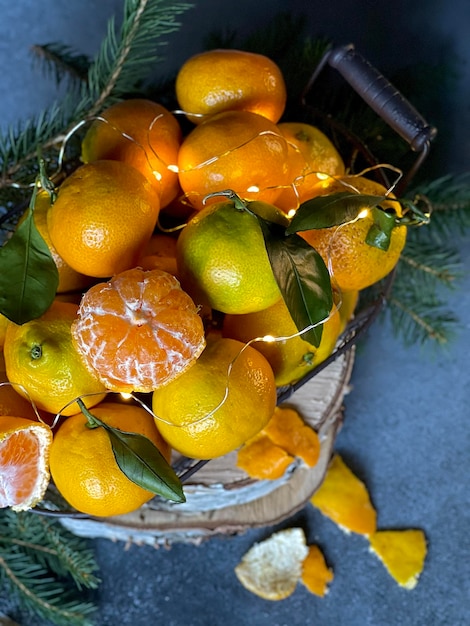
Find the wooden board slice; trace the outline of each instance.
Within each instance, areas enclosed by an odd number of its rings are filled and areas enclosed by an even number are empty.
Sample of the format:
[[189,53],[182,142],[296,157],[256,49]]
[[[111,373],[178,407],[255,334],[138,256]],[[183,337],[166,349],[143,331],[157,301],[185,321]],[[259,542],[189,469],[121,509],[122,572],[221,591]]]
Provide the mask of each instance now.
[[254,481],[236,467],[236,452],[209,462],[185,483],[186,503],[182,505],[169,503],[157,498],[137,511],[123,516],[100,519],[63,517],[61,522],[75,534],[88,537],[103,537],[131,542],[157,545],[177,542],[198,543],[215,535],[240,533],[250,528],[277,524],[302,508],[323,480],[332,452],[335,439],[343,418],[343,397],[349,390],[349,383],[354,361],[354,348],[338,358],[293,394],[286,404],[295,407],[309,424],[319,432],[321,443],[320,459],[315,467],[311,468],[297,461],[288,470],[283,478],[275,481]]

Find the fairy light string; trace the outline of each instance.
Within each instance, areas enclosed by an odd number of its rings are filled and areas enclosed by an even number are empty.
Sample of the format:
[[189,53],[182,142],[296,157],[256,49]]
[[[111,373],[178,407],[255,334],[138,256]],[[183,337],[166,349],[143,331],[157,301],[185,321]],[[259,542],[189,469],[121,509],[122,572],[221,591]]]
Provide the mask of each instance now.
[[[135,402],[150,414],[157,421],[181,428],[201,423],[210,418],[227,402],[230,386],[230,378],[238,358],[248,347],[260,342],[267,343],[279,343],[289,341],[302,336],[309,331],[325,323],[333,315],[338,314],[342,304],[342,296],[335,279],[331,261],[331,248],[341,229],[366,217],[369,213],[368,209],[364,209],[355,217],[337,226],[330,242],[327,257],[327,265],[331,281],[336,293],[335,306],[327,317],[296,332],[289,335],[278,335],[274,332],[254,338],[245,343],[238,353],[229,363],[225,374],[226,382],[223,395],[218,403],[205,414],[192,421],[185,421],[181,424],[177,425],[154,413],[147,403],[134,394],[128,394],[128,398]],[[157,147],[151,143],[151,132],[163,115],[163,113],[155,116],[149,124],[147,131],[147,146],[142,145],[137,139],[114,124],[101,115],[78,122],[62,139],[57,159],[57,170],[50,178],[56,178],[63,170],[67,145],[73,136],[90,123],[97,122],[105,124],[144,153],[145,158],[157,181],[162,180],[152,168],[151,156],[158,160],[164,167],[175,173],[179,172],[178,165],[174,163],[167,164],[159,155]],[[333,180],[338,181],[346,188],[359,194],[360,192],[354,185],[354,178],[362,176],[378,168],[386,168],[395,173],[395,180],[386,191],[385,196],[390,196],[404,174],[400,170],[388,164],[379,164],[362,170],[359,174],[350,175],[345,179],[319,171],[311,171],[307,169],[289,185],[299,201],[298,184],[308,176],[314,175],[321,181]],[[298,152],[298,147],[287,141],[282,135],[267,130],[260,132],[231,148],[195,165],[190,169],[201,169],[244,147],[262,135],[272,134],[282,138]],[[56,428],[66,409],[78,400],[74,398],[55,415],[51,427]],[[186,222],[172,227],[165,227],[160,223],[156,224],[162,232],[175,232],[185,227]],[[223,192],[215,192],[204,197],[204,205],[211,196],[228,195]],[[171,114],[188,116],[193,114],[180,110],[173,110]],[[33,401],[31,401],[38,419],[43,421]],[[83,394],[79,399],[84,399],[95,394]],[[295,212],[293,208],[287,217],[291,218]],[[187,193],[180,199],[187,200]],[[116,393],[110,390],[106,393]],[[287,188],[283,185],[278,187]]]

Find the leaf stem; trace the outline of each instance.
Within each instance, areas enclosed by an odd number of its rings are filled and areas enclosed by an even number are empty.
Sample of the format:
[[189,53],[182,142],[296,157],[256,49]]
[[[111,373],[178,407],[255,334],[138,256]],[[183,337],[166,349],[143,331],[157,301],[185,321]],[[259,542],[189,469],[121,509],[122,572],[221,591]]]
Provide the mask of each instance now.
[[87,422],[86,426],[91,429],[98,428],[96,427],[104,426],[103,422],[100,420],[89,411],[83,402],[81,398],[77,398],[77,403],[79,406],[81,411],[87,419]]

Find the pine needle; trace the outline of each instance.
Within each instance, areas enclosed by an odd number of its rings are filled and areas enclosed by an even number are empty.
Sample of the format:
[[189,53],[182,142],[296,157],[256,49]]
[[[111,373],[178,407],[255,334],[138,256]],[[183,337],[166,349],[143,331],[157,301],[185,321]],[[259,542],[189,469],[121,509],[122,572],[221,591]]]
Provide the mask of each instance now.
[[80,54],[63,44],[55,42],[49,44],[39,45],[33,45],[32,51],[36,60],[41,62],[41,66],[46,76],[52,76],[58,87],[66,78],[68,81],[68,87],[76,87],[79,82],[86,79],[91,61],[86,55]]
[[60,626],[85,626],[92,623],[87,619],[96,609],[95,605],[77,597],[75,588],[96,588],[99,582],[94,573],[97,569],[97,565],[85,541],[72,535],[58,524],[29,513],[17,514],[5,509],[0,516],[0,586],[7,590],[10,595],[16,598],[22,609]]

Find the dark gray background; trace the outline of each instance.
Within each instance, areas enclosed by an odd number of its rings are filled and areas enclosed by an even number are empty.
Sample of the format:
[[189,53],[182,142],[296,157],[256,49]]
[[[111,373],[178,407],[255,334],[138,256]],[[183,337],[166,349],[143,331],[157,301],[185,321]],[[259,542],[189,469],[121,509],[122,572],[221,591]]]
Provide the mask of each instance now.
[[[469,498],[468,481],[470,388],[468,375],[470,259],[467,239],[459,242],[466,274],[449,297],[449,304],[461,318],[461,330],[449,349],[433,355],[416,347],[404,349],[387,324],[376,324],[358,353],[350,393],[346,399],[346,420],[335,447],[369,486],[381,528],[423,527],[429,540],[429,552],[422,578],[414,591],[404,591],[394,584],[380,563],[369,553],[364,538],[345,535],[310,506],[280,526],[303,525],[310,543],[318,542],[335,571],[335,580],[326,599],[314,598],[301,585],[289,599],[273,604],[248,593],[237,581],[233,569],[250,545],[273,532],[272,528],[252,530],[239,537],[214,539],[200,546],[176,545],[169,550],[125,545],[101,539],[93,542],[104,580],[96,596],[100,608],[95,622],[100,626],[165,624],[169,626],[192,625],[311,626],[462,626],[470,622],[469,580]],[[203,35],[214,29],[254,29],[280,10],[308,14],[311,34],[328,36],[338,43],[354,42],[359,50],[385,74],[413,63],[450,63],[456,72],[455,80],[443,83],[436,77],[435,91],[446,101],[446,116],[438,115],[441,133],[434,148],[441,157],[442,173],[470,170],[470,42],[470,5],[467,0],[373,1],[296,1],[240,0],[236,3],[203,0],[183,17],[184,24],[179,34],[170,38],[167,62],[155,70],[165,76],[200,47]],[[32,44],[60,41],[83,53],[94,54],[105,32],[108,18],[121,12],[120,0],[19,0],[15,3],[0,1],[0,123],[3,128],[41,110],[57,97],[54,87],[33,65],[30,50]]]

